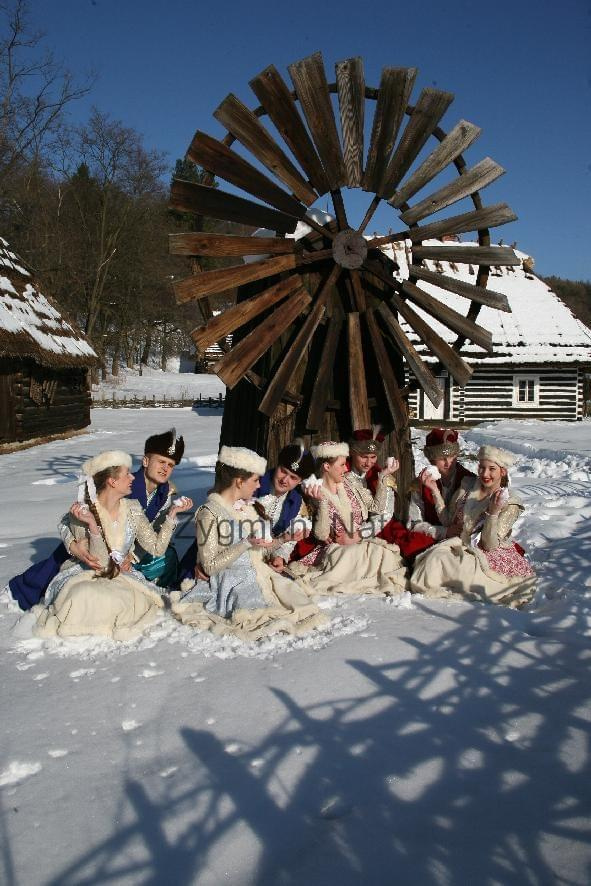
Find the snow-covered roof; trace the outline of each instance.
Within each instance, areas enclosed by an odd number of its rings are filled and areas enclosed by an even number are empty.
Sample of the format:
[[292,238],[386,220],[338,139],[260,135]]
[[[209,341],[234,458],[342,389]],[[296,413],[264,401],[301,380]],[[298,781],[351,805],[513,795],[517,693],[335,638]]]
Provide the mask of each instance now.
[[43,364],[56,367],[91,365],[98,359],[96,353],[81,332],[72,324],[66,321],[50,300],[36,286],[31,275],[18,255],[11,251],[8,243],[0,236],[0,356],[11,356],[30,357]]
[[[480,347],[466,341],[461,352],[468,363],[544,363],[591,362],[591,330],[578,320],[546,283],[531,272],[530,257],[516,249],[515,253],[521,261],[521,265],[491,267],[487,289],[506,295],[511,309],[510,313],[483,306],[476,322],[491,332],[493,340],[493,353],[489,354]],[[423,259],[423,267],[449,277],[475,284],[479,266]],[[430,283],[418,281],[417,286],[465,316],[470,303],[468,299],[441,289]],[[383,251],[398,264],[400,270],[395,274],[402,279],[408,278],[408,266],[411,244],[408,240],[383,247]],[[423,316],[440,336],[451,344],[457,339],[456,334],[424,312],[413,303],[413,310]],[[425,347],[419,344],[416,335],[403,320],[401,324],[419,351],[424,355]],[[453,246],[458,244],[437,240],[425,240],[421,245]],[[461,242],[462,247],[478,247],[478,243]],[[426,360],[435,359],[425,355]]]

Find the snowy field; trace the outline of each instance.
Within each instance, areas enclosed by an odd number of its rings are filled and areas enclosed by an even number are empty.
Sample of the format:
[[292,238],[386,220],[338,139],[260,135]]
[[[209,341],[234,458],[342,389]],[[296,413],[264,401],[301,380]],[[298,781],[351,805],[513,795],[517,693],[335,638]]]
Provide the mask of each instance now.
[[[540,574],[540,592],[528,612],[411,597],[327,601],[331,625],[303,640],[271,639],[255,646],[203,635],[165,619],[137,642],[31,640],[17,614],[0,606],[2,697],[0,704],[0,883],[5,884],[127,884],[317,886],[365,884],[500,884],[589,884],[591,880],[590,666],[591,662],[591,424],[531,422],[479,426],[466,434],[464,452],[473,456],[481,442],[494,441],[519,454],[512,478],[528,509],[516,532]],[[187,442],[186,457],[174,474],[178,488],[200,503],[211,483],[221,419],[217,410],[95,409],[88,434],[0,457],[5,504],[0,520],[0,584],[54,547],[56,521],[75,497],[75,477],[81,461],[106,448],[124,448],[139,456],[145,437],[175,425]],[[190,524],[180,528],[179,550],[190,542]]]
[[225,385],[216,375],[203,373],[180,373],[176,371],[164,371],[144,366],[141,377],[136,371],[130,371],[121,366],[119,376],[106,378],[92,393],[93,400],[103,400],[139,398],[151,398],[156,393],[159,400],[164,396],[169,400],[184,400],[199,396],[217,398],[220,393],[225,396]]

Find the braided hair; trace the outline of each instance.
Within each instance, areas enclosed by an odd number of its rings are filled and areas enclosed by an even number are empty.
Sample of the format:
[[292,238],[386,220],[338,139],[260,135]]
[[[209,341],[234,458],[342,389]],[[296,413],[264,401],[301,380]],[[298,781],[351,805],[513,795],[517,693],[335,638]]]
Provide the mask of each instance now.
[[[87,489],[85,495],[85,501],[94,517],[98,527],[101,536],[106,546],[109,557],[108,565],[98,574],[93,575],[96,578],[103,578],[112,579],[116,577],[120,574],[120,567],[111,557],[112,549],[107,541],[98,510],[95,503],[91,501]],[[98,494],[106,488],[108,480],[117,476],[122,466],[110,466],[96,473],[93,477],[93,480]]]

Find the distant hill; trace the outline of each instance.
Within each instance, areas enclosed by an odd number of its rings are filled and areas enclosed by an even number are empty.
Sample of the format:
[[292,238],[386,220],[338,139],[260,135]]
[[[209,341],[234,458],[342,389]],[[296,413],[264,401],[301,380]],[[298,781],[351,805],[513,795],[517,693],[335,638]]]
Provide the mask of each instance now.
[[575,316],[589,328],[591,328],[591,282],[587,281],[575,281],[564,279],[554,276],[550,276],[543,279],[569,308]]

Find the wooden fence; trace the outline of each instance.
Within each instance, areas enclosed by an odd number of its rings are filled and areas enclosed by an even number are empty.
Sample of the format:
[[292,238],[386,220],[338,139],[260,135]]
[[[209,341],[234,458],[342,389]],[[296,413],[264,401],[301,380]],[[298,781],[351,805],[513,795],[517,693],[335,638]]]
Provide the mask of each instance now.
[[221,393],[215,397],[201,395],[197,398],[191,397],[168,397],[164,394],[159,397],[155,394],[151,396],[130,396],[113,390],[110,397],[104,392],[92,395],[92,408],[142,408],[159,407],[223,408],[225,403],[225,396]]

